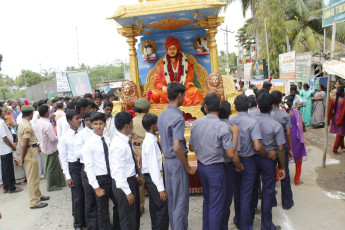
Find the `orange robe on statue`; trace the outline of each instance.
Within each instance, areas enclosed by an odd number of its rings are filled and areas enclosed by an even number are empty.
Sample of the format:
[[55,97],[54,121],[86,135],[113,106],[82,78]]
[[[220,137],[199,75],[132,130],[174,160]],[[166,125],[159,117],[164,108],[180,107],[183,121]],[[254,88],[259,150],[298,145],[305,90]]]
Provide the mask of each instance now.
[[[194,79],[194,74],[192,65],[189,61],[188,63],[188,67],[186,80],[184,85],[186,86],[185,99],[183,105],[184,106],[189,106],[202,104],[203,100],[201,96],[200,91],[197,87],[195,87],[193,83]],[[167,93],[162,90],[162,87],[165,86],[167,87],[167,82],[165,77],[164,70],[163,62],[158,65],[158,66],[155,73],[154,88],[152,91],[151,100],[152,98],[153,102],[157,104],[162,103],[168,103],[169,101],[167,94]],[[172,62],[174,69],[176,69],[178,62],[174,63]]]

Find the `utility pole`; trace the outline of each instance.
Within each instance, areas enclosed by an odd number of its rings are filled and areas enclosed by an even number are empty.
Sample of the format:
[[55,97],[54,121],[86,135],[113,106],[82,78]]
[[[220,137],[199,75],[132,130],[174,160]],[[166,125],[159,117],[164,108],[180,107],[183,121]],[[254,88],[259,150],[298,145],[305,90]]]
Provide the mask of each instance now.
[[289,38],[287,34],[286,36],[287,48],[287,52],[291,52],[291,48],[289,42]]
[[77,50],[78,64],[80,68],[79,52],[79,46],[78,42],[79,44],[78,40],[78,36],[77,25],[76,28],[76,38],[77,46]]
[[[226,50],[226,69],[229,69],[230,67],[229,53],[228,38],[228,33],[234,33],[233,31],[229,31],[228,28],[227,24],[225,30],[224,29],[220,29],[220,30],[225,32],[225,39],[224,39]],[[228,76],[230,72],[227,72],[227,74]]]
[[271,74],[270,76],[270,65],[269,54],[268,41],[267,32],[266,17],[264,20],[265,31],[266,41],[267,55],[268,71],[268,76],[270,79]]

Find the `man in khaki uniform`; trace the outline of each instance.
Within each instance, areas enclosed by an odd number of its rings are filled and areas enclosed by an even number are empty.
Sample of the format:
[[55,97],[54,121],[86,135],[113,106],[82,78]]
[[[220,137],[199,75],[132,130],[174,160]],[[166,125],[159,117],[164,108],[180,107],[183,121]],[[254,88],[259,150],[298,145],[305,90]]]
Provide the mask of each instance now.
[[20,146],[20,167],[25,162],[27,173],[27,182],[29,194],[30,206],[31,209],[42,208],[46,207],[49,204],[45,203],[41,203],[41,201],[49,200],[49,197],[45,196],[42,196],[41,192],[39,188],[40,180],[38,164],[38,157],[37,159],[38,149],[37,140],[33,129],[30,122],[33,116],[34,107],[30,105],[22,106],[22,111],[23,119],[18,128],[18,134]]
[[[141,98],[137,100],[136,99],[135,104],[133,110],[138,113],[137,114],[133,119],[133,132],[131,136],[133,142],[134,150],[135,152],[135,150],[139,153],[140,157],[140,161],[138,161],[140,164],[141,160],[142,146],[146,133],[146,131],[143,126],[142,123],[143,116],[149,112],[149,109],[151,105],[149,101],[145,98]],[[139,187],[140,199],[140,213],[142,213],[144,208],[145,200],[145,192],[144,177],[140,172],[140,176],[143,182],[141,186]]]

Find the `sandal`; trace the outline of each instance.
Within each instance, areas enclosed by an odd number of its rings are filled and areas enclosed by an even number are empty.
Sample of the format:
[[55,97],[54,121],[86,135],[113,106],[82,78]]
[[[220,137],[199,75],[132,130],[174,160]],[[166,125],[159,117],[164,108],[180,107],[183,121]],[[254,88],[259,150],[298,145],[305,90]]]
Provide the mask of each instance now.
[[296,187],[297,186],[304,184],[304,182],[303,181],[299,181],[299,183],[297,185],[295,182]]
[[53,187],[55,188],[50,188],[46,190],[49,192],[50,192],[62,190],[62,188],[60,187]]
[[23,188],[16,187],[16,189],[14,190],[8,190],[8,193],[17,193],[23,191]]

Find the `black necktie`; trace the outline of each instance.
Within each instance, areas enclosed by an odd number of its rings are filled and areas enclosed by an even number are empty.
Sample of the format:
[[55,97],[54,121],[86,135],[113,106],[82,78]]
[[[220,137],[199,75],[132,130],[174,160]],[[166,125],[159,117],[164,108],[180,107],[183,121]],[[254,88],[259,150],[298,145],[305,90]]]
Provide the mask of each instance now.
[[[163,181],[165,185],[165,177],[164,170],[163,157],[162,158],[162,168],[163,178],[162,176],[163,180]],[[161,154],[162,154],[162,149],[160,144],[158,140],[156,143],[158,144]]]
[[103,143],[103,147],[104,151],[106,164],[107,168],[108,176],[110,173],[109,158],[108,147],[105,141],[104,137],[101,138],[101,139]]
[[79,131],[75,131],[75,134],[79,133],[77,132]]
[[132,147],[132,146],[130,139],[128,143],[129,145],[132,153],[132,157],[135,165],[135,171],[137,175],[139,175],[139,171],[136,161]]

